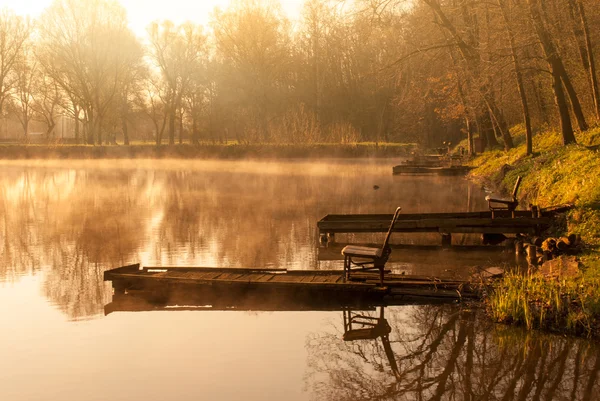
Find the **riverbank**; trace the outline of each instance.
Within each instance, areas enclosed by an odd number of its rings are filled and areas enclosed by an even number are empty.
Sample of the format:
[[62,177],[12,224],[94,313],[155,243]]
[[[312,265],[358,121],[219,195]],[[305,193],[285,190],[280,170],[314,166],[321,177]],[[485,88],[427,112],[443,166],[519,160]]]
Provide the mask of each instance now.
[[111,145],[94,146],[88,145],[28,145],[14,144],[0,145],[0,159],[12,160],[21,159],[124,159],[128,158],[161,159],[257,159],[326,158],[347,158],[370,157],[380,158],[393,157],[403,157],[409,155],[415,148],[416,144],[376,143],[359,143],[357,144],[255,144],[251,145],[237,144],[203,144],[197,145],[187,144],[163,145],[159,147],[153,144]]
[[499,150],[485,152],[472,160],[471,178],[485,185],[510,193],[518,176],[524,177],[518,195],[521,207],[533,204],[543,207],[556,204],[573,203],[576,207],[567,214],[564,222],[558,222],[553,235],[579,234],[585,244],[582,251],[578,256],[579,270],[576,274],[568,276],[543,274],[543,269],[532,269],[526,274],[508,274],[497,286],[487,300],[489,311],[497,321],[524,325],[530,328],[536,328],[571,334],[599,337],[600,333],[600,152],[600,127],[577,135],[578,144],[564,147],[559,134],[554,132],[541,132],[534,137],[534,155],[526,156],[523,130],[518,128],[513,131],[516,147],[508,152]]

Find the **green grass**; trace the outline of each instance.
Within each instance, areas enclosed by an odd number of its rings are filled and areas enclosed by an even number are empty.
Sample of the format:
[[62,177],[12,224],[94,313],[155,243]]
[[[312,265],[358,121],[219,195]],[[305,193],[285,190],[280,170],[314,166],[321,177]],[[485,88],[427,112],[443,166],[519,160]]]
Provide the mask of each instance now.
[[600,144],[600,127],[577,134],[578,145],[563,146],[560,135],[552,131],[540,132],[533,137],[534,155],[526,155],[524,140],[524,130],[520,126],[512,130],[516,147],[508,152],[493,150],[485,152],[472,160],[471,165],[475,167],[471,174],[474,179],[508,193],[512,190],[517,176],[522,176],[523,180],[518,194],[521,205],[533,204],[543,207],[572,202],[576,208],[566,215],[566,232],[580,234],[587,246],[579,257],[582,267],[581,272],[575,277],[559,280],[546,278],[538,274],[523,275],[510,273],[501,281],[488,299],[490,313],[498,321],[522,324],[529,328],[538,328],[590,336],[600,336],[600,154],[597,149]]
[[600,336],[600,278],[596,273],[589,276],[582,274],[574,278],[566,279],[547,278],[538,273],[524,275],[517,273],[508,273],[495,288],[488,300],[489,310],[494,319],[500,322],[521,324],[530,329],[543,329],[557,332],[594,337]]

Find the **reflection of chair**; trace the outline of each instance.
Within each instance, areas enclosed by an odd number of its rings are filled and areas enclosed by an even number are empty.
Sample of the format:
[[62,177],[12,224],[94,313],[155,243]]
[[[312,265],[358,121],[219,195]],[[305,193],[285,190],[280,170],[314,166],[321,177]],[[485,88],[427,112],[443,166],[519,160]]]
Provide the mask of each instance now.
[[[391,328],[388,322],[383,316],[385,308],[381,307],[380,317],[374,317],[366,315],[354,314],[350,311],[344,311],[344,330],[343,341],[350,341],[368,339],[375,339],[386,335],[391,332]],[[360,325],[360,328],[353,328],[353,325]]]
[[485,199],[488,203],[489,208],[492,213],[492,218],[496,217],[495,216],[495,211],[502,210],[506,210],[510,211],[513,218],[515,217],[514,211],[518,205],[517,194],[521,181],[522,177],[518,176],[513,190],[511,199],[501,199],[493,198],[488,195]]
[[[384,307],[380,306],[380,316],[376,317],[359,314],[355,314],[351,311],[347,310],[343,312],[344,322],[344,332],[343,341],[368,340],[374,340],[378,338],[382,339],[383,348],[393,373],[396,378],[400,377],[396,359],[389,340],[389,335],[391,332],[391,327],[384,316]],[[361,328],[354,328],[353,325],[359,325]]]
[[391,252],[389,242],[393,229],[394,225],[400,214],[401,208],[397,207],[392,219],[382,247],[378,248],[350,245],[343,248],[341,253],[344,255],[344,272],[346,279],[350,279],[350,275],[353,266],[357,266],[359,271],[380,270],[380,282],[383,287],[384,279],[384,268]]

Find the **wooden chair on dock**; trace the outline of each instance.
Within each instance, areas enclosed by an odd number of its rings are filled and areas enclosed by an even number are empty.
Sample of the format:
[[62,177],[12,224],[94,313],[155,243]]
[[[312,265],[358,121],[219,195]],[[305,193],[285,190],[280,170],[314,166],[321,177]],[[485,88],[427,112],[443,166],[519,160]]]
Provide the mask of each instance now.
[[344,257],[344,273],[347,280],[351,279],[350,278],[351,271],[364,271],[379,270],[380,274],[380,283],[382,287],[384,283],[385,265],[391,253],[391,249],[389,245],[389,241],[395,224],[402,208],[398,207],[394,214],[383,244],[381,248],[366,247],[364,246],[349,245],[343,248],[341,252]]
[[522,178],[521,176],[518,176],[513,190],[511,199],[503,199],[493,198],[489,195],[484,199],[488,202],[488,206],[492,214],[492,219],[495,218],[495,211],[508,210],[513,218],[516,216],[514,212],[518,204],[517,194]]

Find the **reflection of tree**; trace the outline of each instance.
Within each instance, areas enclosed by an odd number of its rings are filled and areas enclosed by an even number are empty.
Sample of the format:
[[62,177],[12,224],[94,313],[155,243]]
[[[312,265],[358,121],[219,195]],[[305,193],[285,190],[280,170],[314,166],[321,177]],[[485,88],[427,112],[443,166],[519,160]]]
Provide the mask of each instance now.
[[309,351],[309,371],[306,377],[307,385],[313,392],[316,399],[339,400],[381,399],[456,400],[589,400],[599,387],[596,381],[600,367],[600,351],[581,340],[525,332],[508,328],[500,329],[491,325],[477,312],[446,306],[440,306],[393,308],[387,319],[393,328],[391,339],[398,366],[398,375],[388,365],[384,347],[378,340],[367,340],[348,343],[341,340],[339,331],[334,330],[310,337],[307,343]]
[[[107,163],[87,162],[73,168],[64,168],[68,162],[51,167],[5,167],[0,182],[0,280],[10,279],[42,269],[47,273],[45,293],[73,318],[102,312],[101,295],[108,291],[102,281],[102,273],[105,269],[133,262],[162,265],[177,264],[223,267],[258,267],[315,268],[317,264],[317,220],[329,213],[390,213],[396,205],[403,205],[405,212],[465,210],[467,183],[460,179],[421,181],[410,177],[398,180],[389,173],[389,167],[357,163],[259,162],[241,162],[208,161],[191,163],[154,162],[145,169],[109,167]],[[382,187],[377,191],[372,190],[375,182]]]

